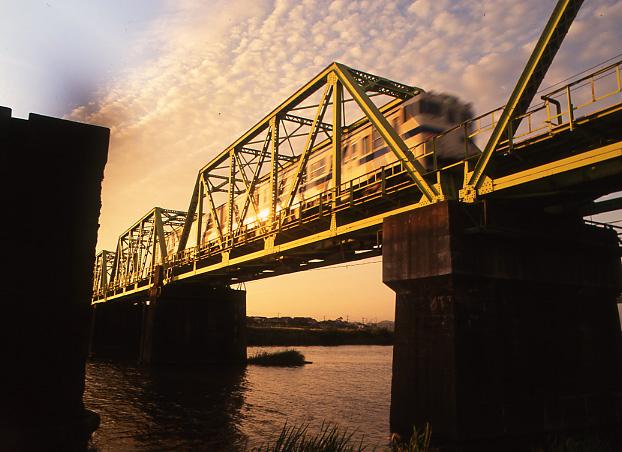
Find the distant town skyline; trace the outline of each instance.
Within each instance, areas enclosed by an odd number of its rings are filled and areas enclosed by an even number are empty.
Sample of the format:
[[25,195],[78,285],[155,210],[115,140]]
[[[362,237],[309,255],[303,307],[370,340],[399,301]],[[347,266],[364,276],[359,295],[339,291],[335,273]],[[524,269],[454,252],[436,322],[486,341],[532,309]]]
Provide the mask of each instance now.
[[[552,1],[453,1],[445,0],[387,1],[353,0],[315,1],[273,0],[243,1],[155,0],[88,2],[76,0],[25,1],[4,3],[0,17],[0,65],[0,104],[12,108],[14,116],[25,117],[30,111],[110,127],[111,141],[103,188],[98,249],[114,249],[119,234],[154,206],[186,211],[198,169],[332,61],[431,90],[455,94],[482,113],[505,102],[556,2]],[[353,265],[305,272],[246,283],[248,315],[275,315],[393,319],[394,293],[381,283],[381,263],[378,257]],[[618,55],[622,38],[622,1],[596,0],[584,3],[544,81],[543,88]],[[619,211],[603,218],[619,221]]]

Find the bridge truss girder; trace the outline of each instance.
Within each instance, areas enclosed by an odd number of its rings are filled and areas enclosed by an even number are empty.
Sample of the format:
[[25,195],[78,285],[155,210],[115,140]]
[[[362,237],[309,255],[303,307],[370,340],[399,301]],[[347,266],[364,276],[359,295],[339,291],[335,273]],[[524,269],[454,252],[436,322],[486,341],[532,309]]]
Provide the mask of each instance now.
[[[177,243],[180,230],[186,220],[186,212],[155,207],[136,222],[119,237],[115,253],[105,251],[99,254],[95,271],[101,285],[107,279],[108,288],[128,286],[151,278],[154,264],[163,262]],[[97,268],[97,265],[106,265],[106,271]],[[94,291],[103,289],[103,287],[95,286]]]
[[[367,121],[373,125],[408,172],[421,192],[421,203],[433,202],[439,198],[439,190],[424,177],[425,171],[384,116],[383,111],[423,91],[419,88],[410,86],[350,68],[340,63],[332,63],[199,171],[188,209],[189,215],[184,227],[177,251],[184,252],[190,240],[200,246],[205,240],[205,230],[217,231],[216,246],[224,253],[231,248],[232,240],[251,226],[268,236],[276,232],[293,213],[300,202],[299,194],[307,176],[307,166],[309,159],[318,148],[330,145],[332,154],[332,166],[331,185],[335,199],[341,184],[341,135]],[[345,124],[344,118],[348,101],[359,107],[363,117],[351,124]],[[260,180],[264,189],[269,185],[269,208],[261,210],[258,187]],[[370,97],[379,95],[388,96],[389,102],[379,109]]]
[[94,271],[93,286],[93,292],[99,292],[105,290],[111,280],[113,266],[115,259],[115,253],[107,250],[102,250],[96,255]]

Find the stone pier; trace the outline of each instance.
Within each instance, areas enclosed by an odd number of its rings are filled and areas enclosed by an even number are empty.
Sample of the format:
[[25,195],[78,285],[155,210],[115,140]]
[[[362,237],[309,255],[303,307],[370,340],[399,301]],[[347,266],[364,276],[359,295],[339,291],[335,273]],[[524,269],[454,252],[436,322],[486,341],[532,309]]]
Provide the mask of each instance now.
[[246,291],[227,288],[215,288],[198,284],[181,284],[174,287],[166,286],[160,287],[156,296],[151,296],[149,301],[145,303],[139,361],[144,364],[157,364],[176,363],[199,364],[242,365],[246,362]]
[[514,206],[490,205],[465,206],[454,202],[444,202],[386,219],[383,228],[383,281],[396,292],[395,337],[390,420],[392,432],[410,436],[413,426],[431,422],[435,443],[444,445],[492,444],[495,439],[533,437],[547,433],[588,429],[613,428],[622,418],[620,391],[622,360],[620,325],[616,303],[620,288],[620,260],[617,239],[614,232],[584,225],[579,217],[556,217]]
[[125,301],[111,301],[97,304],[94,308],[94,319],[91,352],[94,357],[126,358],[146,365],[175,364],[203,365],[207,364],[230,365],[243,365],[246,361],[246,291],[212,287],[200,284],[182,284],[154,288],[148,298]]

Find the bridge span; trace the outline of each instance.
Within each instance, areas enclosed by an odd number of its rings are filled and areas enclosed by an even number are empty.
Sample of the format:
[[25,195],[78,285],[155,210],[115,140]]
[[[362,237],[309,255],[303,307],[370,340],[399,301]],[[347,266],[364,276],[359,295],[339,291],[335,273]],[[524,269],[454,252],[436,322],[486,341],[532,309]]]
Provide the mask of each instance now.
[[[153,285],[157,267],[164,271],[159,283],[165,285],[183,281],[205,281],[211,284],[226,285],[369,257],[381,254],[383,220],[389,217],[439,202],[452,200],[466,204],[518,199],[551,211],[563,211],[586,215],[619,209],[622,202],[597,203],[596,198],[622,189],[620,175],[622,132],[619,126],[622,115],[621,60],[541,95],[540,101],[510,122],[518,125],[514,134],[499,141],[479,188],[472,190],[466,177],[483,157],[481,153],[472,153],[473,147],[489,138],[503,111],[502,107],[468,120],[400,152],[398,132],[390,126],[382,114],[404,101],[399,97],[349,126],[341,126],[343,136],[370,123],[381,127],[387,122],[385,133],[397,137],[393,146],[384,141],[378,146],[393,150],[397,156],[387,163],[354,178],[342,181],[338,171],[328,173],[332,178],[330,186],[302,200],[284,199],[282,181],[279,195],[272,193],[270,205],[258,205],[258,186],[268,181],[277,193],[279,179],[299,186],[309,171],[303,161],[340,138],[331,135],[314,147],[314,135],[329,128],[310,124],[305,131],[307,152],[279,155],[279,148],[288,146],[292,135],[301,136],[300,129],[273,139],[271,125],[280,117],[282,122],[302,122],[301,118],[292,119],[290,112],[300,108],[300,94],[294,95],[228,149],[199,172],[190,204],[190,213],[155,207],[121,235],[115,251],[102,251],[97,255],[93,299],[95,303],[147,293]],[[335,62],[299,91],[307,95],[312,88],[330,91],[329,74],[362,74]],[[442,161],[437,150],[455,136],[465,137],[461,151],[466,157],[455,161]],[[318,117],[332,102],[326,94],[322,103],[313,105]],[[360,86],[352,92],[360,97],[360,105],[372,104]],[[291,178],[292,165],[300,169],[295,178]],[[227,196],[226,202],[218,204],[216,195]],[[206,238],[206,229],[216,230],[212,238]],[[397,84],[369,74],[371,79]],[[380,89],[374,85],[366,85],[369,90]],[[253,149],[249,143],[262,144]]]
[[599,198],[622,190],[622,61],[614,61],[543,92],[537,90],[582,2],[559,0],[506,106],[472,118],[461,102],[333,62],[199,170],[187,212],[155,207],[120,235],[116,249],[97,254],[92,300],[94,308],[93,353],[122,349],[146,363],[181,361],[241,362],[245,360],[245,292],[229,288],[237,283],[382,255],[384,282],[396,292],[396,323],[392,387],[391,430],[409,434],[413,425],[431,421],[438,439],[450,442],[557,431],[587,425],[618,425],[622,420],[620,325],[615,301],[620,291],[620,233],[612,226],[583,221],[586,215],[622,209],[622,197],[598,202]]

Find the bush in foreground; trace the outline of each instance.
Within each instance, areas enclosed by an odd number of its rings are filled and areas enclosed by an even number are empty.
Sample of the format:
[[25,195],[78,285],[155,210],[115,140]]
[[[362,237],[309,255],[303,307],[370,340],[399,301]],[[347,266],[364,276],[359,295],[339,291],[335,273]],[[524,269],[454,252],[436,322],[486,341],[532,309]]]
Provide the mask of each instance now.
[[303,354],[296,350],[290,349],[292,350],[287,350],[269,353],[270,352],[263,352],[257,353],[249,358],[248,363],[253,364],[267,366],[301,366],[307,363]]

